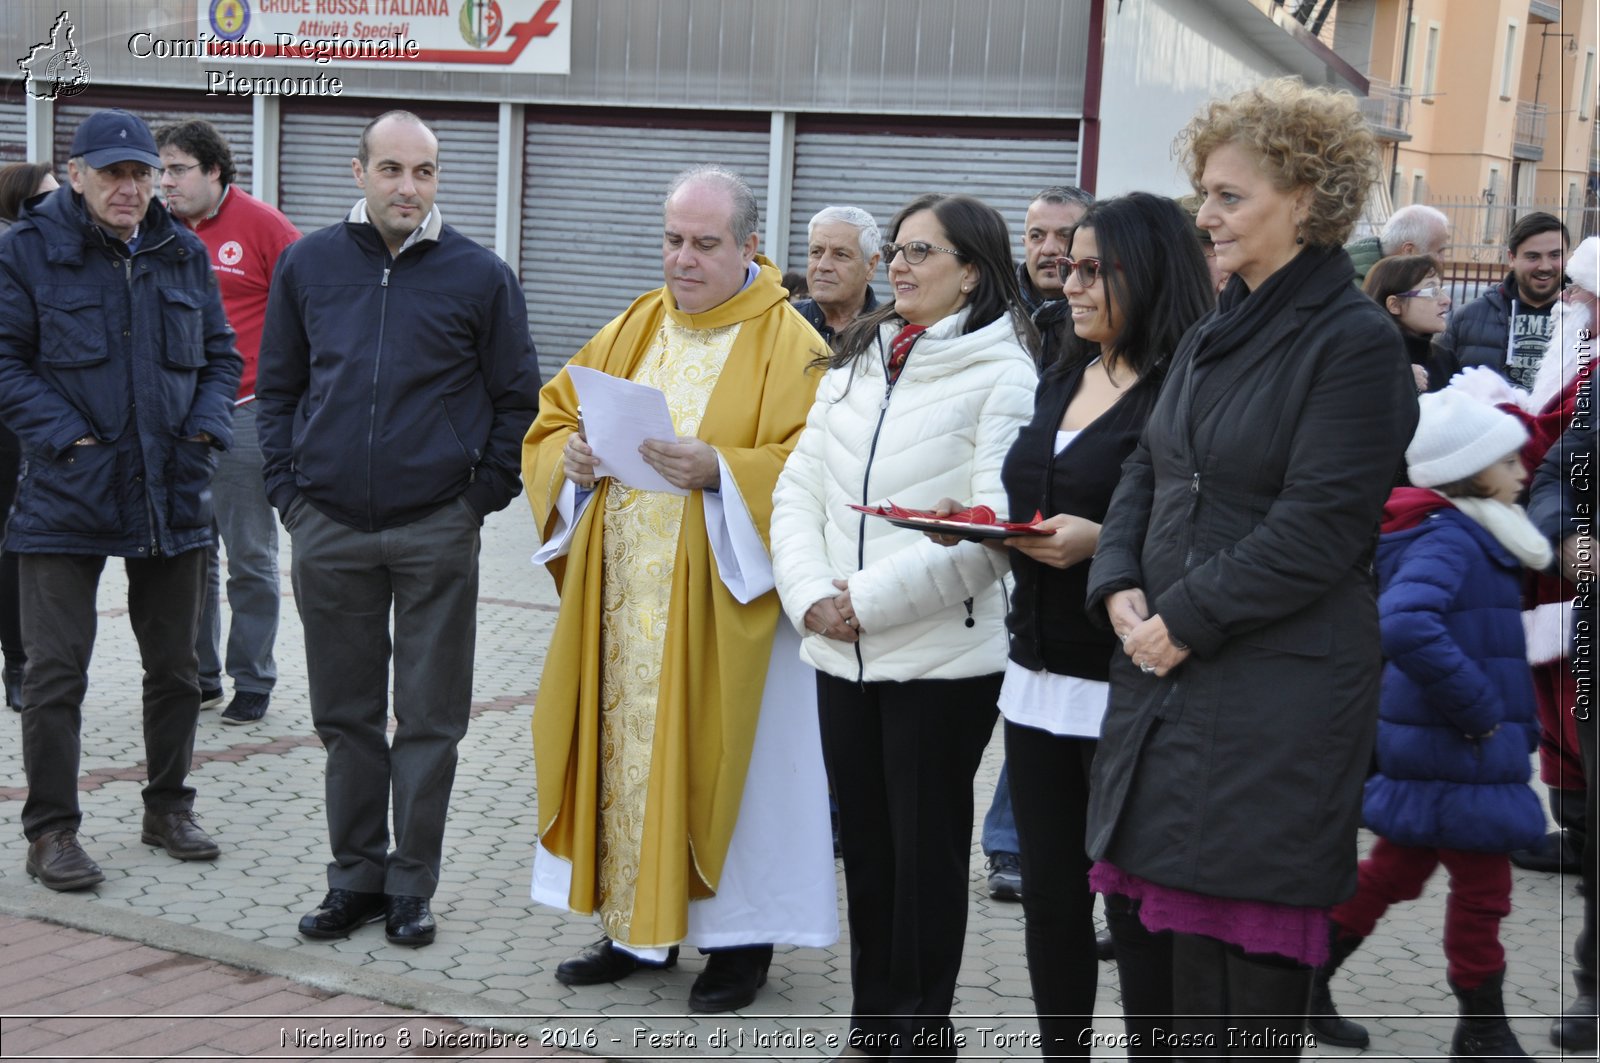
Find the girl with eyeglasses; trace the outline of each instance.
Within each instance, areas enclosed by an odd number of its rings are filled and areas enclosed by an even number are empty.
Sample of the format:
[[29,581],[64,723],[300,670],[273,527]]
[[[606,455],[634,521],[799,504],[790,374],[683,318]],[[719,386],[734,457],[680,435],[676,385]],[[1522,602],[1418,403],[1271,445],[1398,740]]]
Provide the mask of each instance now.
[[1443,375],[1436,367],[1432,346],[1432,338],[1445,330],[1452,300],[1442,281],[1442,267],[1438,259],[1430,255],[1401,255],[1382,259],[1371,268],[1363,286],[1364,292],[1387,311],[1401,330],[1418,392],[1441,389],[1448,383],[1448,379],[1433,379]]
[[895,216],[884,256],[895,300],[840,331],[805,429],[776,484],[771,527],[774,578],[785,612],[803,634],[802,657],[816,669],[823,748],[837,802],[850,931],[853,999],[849,1043],[854,1055],[955,1059],[957,1046],[949,1017],[966,934],[974,775],[993,729],[1006,648],[1001,583],[1007,559],[973,542],[943,550],[918,533],[851,510],[851,504],[931,508],[940,497],[961,497],[1005,511],[1000,464],[1033,406],[1035,335],[1021,299],[1005,222],[994,209],[970,197],[933,195],[917,198]]

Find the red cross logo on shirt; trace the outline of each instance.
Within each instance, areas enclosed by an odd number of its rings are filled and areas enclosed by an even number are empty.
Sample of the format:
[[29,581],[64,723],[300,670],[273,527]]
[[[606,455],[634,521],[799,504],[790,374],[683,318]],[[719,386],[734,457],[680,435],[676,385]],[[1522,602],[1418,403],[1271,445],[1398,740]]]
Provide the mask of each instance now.
[[238,241],[228,241],[219,248],[217,253],[219,261],[224,265],[231,266],[235,265],[243,258],[243,250]]

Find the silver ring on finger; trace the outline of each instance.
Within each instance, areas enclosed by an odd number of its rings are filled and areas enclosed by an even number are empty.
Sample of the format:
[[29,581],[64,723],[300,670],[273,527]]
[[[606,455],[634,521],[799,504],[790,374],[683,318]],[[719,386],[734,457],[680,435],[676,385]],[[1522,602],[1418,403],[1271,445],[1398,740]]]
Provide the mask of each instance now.
[[1146,674],[1152,674],[1156,671],[1155,667],[1147,662],[1139,663],[1139,667],[1142,672]]

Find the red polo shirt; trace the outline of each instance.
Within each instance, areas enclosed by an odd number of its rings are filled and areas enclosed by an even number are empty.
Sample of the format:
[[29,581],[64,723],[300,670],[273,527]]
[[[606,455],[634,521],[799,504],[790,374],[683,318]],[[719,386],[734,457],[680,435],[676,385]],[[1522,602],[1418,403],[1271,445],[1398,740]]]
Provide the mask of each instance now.
[[254,398],[260,340],[273,272],[280,253],[302,235],[284,214],[235,186],[228,186],[216,213],[190,225],[207,247],[211,265],[217,277],[227,318],[237,335],[236,344],[244,363],[239,392],[240,403]]

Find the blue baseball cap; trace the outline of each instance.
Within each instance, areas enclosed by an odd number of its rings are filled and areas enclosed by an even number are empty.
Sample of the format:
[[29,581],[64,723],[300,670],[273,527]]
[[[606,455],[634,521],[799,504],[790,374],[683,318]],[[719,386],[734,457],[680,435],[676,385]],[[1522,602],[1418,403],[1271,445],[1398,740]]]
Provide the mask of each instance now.
[[75,133],[69,157],[82,157],[89,166],[99,169],[124,161],[136,161],[160,170],[162,164],[155,141],[146,123],[135,115],[120,109],[108,109],[95,112],[81,122]]

